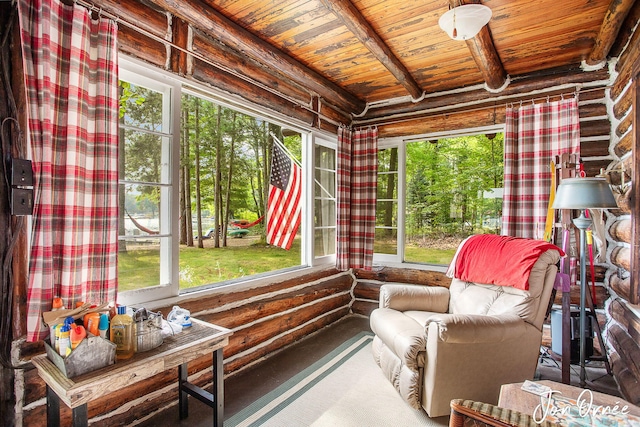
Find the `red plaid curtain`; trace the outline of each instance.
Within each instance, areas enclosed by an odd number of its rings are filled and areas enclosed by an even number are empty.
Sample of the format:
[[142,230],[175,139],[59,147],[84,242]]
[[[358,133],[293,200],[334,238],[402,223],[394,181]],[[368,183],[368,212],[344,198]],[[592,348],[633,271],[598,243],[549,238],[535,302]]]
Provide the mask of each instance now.
[[336,267],[342,271],[352,268],[372,269],[373,247],[375,237],[377,173],[377,147],[378,133],[377,128],[360,129],[353,132],[341,126],[338,131],[338,162],[337,166],[338,188],[337,206],[338,210],[337,231]]
[[504,179],[505,185],[503,203],[503,234],[517,237],[542,238],[546,220],[551,181],[550,162],[561,153],[580,153],[580,133],[577,97],[571,99],[555,102],[521,106],[517,108],[507,108],[506,115],[504,162]]
[[57,0],[19,0],[19,10],[28,107],[28,124],[34,171],[35,193],[27,305],[27,341],[42,340],[48,332],[41,320],[41,313],[50,310],[53,297],[61,297],[68,309],[79,301],[99,303],[115,300],[117,291],[118,161],[118,93],[116,23],[101,17],[93,21],[89,10],[77,5],[66,5]]

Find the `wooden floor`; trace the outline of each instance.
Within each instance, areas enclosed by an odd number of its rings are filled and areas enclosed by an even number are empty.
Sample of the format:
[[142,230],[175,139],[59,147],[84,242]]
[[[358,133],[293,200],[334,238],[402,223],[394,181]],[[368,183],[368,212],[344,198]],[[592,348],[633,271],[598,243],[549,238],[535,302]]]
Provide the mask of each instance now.
[[[370,331],[368,317],[353,315],[342,319],[261,362],[225,379],[225,419],[231,416],[262,396],[272,390],[328,353],[340,344],[361,331]],[[189,399],[189,418],[179,421],[177,405],[172,407],[141,422],[138,426],[160,427],[167,426],[185,426],[196,427],[213,425],[212,409],[194,399]],[[601,362],[588,362],[587,367],[587,386],[593,390],[618,396],[619,392],[615,380],[607,374]],[[561,376],[560,364],[547,348],[543,346],[535,379],[547,379],[560,382]],[[572,385],[579,385],[579,367],[572,364]]]

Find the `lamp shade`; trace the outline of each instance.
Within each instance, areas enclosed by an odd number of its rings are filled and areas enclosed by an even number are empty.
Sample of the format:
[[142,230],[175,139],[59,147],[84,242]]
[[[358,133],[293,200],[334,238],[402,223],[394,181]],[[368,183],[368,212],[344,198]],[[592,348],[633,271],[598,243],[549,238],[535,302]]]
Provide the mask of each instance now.
[[469,39],[478,34],[482,27],[488,23],[493,13],[490,8],[481,4],[464,4],[451,9],[441,16],[439,20],[439,25],[453,40],[464,40]]
[[562,180],[558,187],[552,207],[555,209],[594,209],[617,208],[617,204],[609,184],[605,178],[569,178]]

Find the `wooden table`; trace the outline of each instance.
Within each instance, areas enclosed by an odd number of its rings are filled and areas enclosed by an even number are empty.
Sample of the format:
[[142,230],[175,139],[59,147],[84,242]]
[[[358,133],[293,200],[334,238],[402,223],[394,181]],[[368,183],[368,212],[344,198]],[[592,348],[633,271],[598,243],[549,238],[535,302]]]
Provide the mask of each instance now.
[[[224,393],[223,382],[223,347],[227,345],[232,331],[192,318],[192,327],[186,328],[179,334],[165,338],[161,346],[143,353],[136,353],[131,359],[118,361],[113,365],[69,379],[43,354],[32,358],[32,362],[47,385],[47,426],[59,426],[60,410],[60,400],[72,409],[73,426],[88,426],[87,403],[112,392],[153,376],[171,368],[178,367],[179,413],[181,419],[188,417],[188,393],[214,409],[214,426],[223,426]],[[213,352],[213,394],[188,382],[187,363]]]
[[[640,408],[618,397],[605,394],[593,391],[585,391],[585,389],[547,380],[536,381],[536,383],[550,387],[555,392],[560,392],[562,397],[575,400],[579,398],[581,393],[586,392],[582,396],[583,401],[590,401],[592,395],[592,407],[601,406],[607,406],[613,409],[617,405],[617,412],[621,411],[624,406],[627,406],[629,414],[640,417]],[[513,410],[532,416],[536,407],[541,404],[541,397],[521,389],[522,383],[509,384],[503,385],[502,384],[498,404],[499,407]],[[555,397],[559,393],[554,393]]]

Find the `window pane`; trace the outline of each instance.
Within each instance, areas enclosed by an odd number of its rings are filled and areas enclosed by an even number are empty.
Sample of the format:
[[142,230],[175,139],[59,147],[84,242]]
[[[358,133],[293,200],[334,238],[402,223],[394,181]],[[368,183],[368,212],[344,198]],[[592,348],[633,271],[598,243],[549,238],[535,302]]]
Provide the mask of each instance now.
[[334,200],[323,200],[319,199],[315,201],[315,205],[314,226],[316,227],[331,226],[335,226],[336,220],[336,204]]
[[125,137],[124,158],[125,169],[120,172],[125,174],[119,178],[129,181],[150,182],[161,183],[162,169],[162,137],[153,134],[130,130],[124,132]]
[[397,229],[385,228],[376,228],[375,240],[374,247],[374,252],[380,254],[397,254]]
[[315,256],[318,257],[330,255],[335,254],[336,248],[336,232],[335,228],[324,228],[322,229],[315,229],[314,236],[314,248]]
[[374,247],[374,252],[380,254],[397,254],[398,201],[398,147],[394,147],[379,150],[378,155],[378,168],[377,191],[376,214],[376,231]]
[[154,235],[160,233],[160,196],[161,192],[159,186],[128,184],[120,184],[120,195],[125,197],[124,206],[124,215],[120,217],[122,222],[119,235],[129,237],[136,236]]
[[160,284],[160,246],[160,238],[148,237],[143,239],[124,239],[119,241],[118,268],[118,284],[120,292],[129,290],[140,289],[145,287],[156,286]]
[[459,243],[465,238],[476,233],[499,233],[502,213],[503,159],[503,133],[495,135],[479,135],[409,143],[407,149],[406,180],[405,261],[439,264],[449,264]]
[[121,115],[125,125],[157,132],[169,132],[162,124],[167,122],[163,120],[163,94],[137,85],[126,82],[121,82],[121,95],[120,99],[121,107]]

